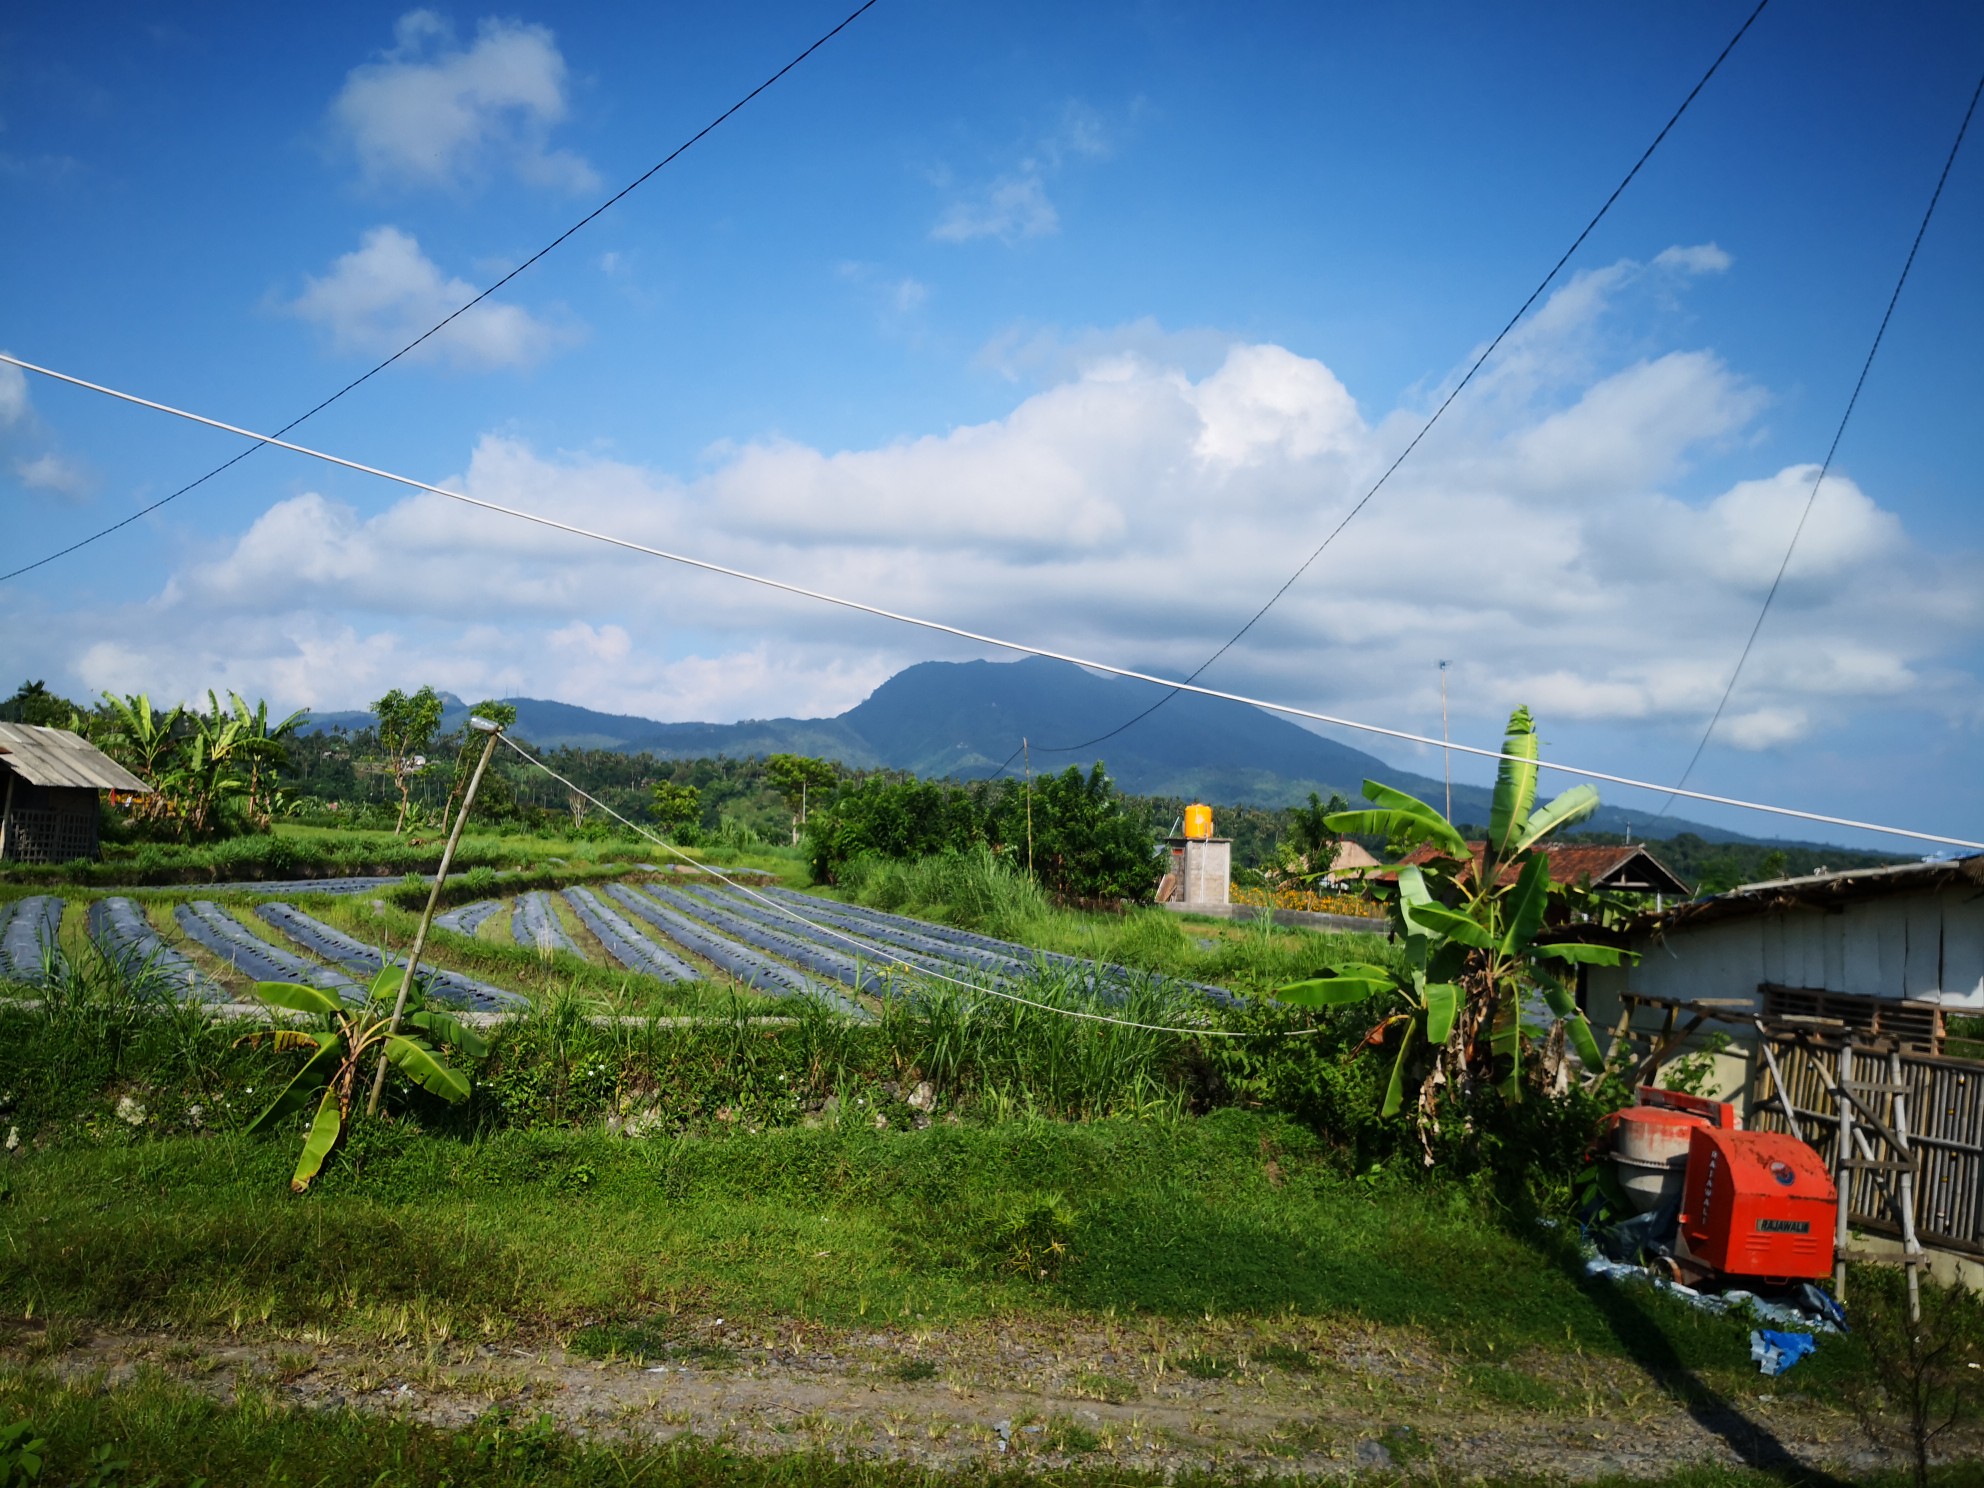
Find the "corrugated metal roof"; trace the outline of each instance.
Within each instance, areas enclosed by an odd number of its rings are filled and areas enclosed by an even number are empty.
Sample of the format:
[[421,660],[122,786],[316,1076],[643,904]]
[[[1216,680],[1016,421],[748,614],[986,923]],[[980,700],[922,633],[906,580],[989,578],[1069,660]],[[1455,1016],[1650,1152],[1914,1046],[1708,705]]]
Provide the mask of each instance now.
[[47,787],[85,787],[150,794],[151,788],[83,738],[70,731],[48,727],[0,722],[0,767],[10,770],[33,785]]
[[1831,909],[1847,903],[1913,891],[1939,891],[1952,887],[1971,889],[1974,894],[1984,892],[1984,855],[1818,873],[1742,886],[1712,897],[1677,906],[1634,927],[1664,929],[1803,906]]

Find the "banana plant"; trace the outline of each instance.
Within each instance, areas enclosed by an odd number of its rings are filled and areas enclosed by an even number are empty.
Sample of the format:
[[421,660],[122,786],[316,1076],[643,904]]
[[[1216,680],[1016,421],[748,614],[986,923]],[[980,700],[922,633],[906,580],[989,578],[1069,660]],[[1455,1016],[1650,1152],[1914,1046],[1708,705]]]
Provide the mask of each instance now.
[[362,1071],[383,1047],[385,1058],[418,1086],[454,1104],[466,1099],[471,1089],[469,1077],[447,1063],[434,1045],[439,1044],[470,1058],[483,1057],[489,1044],[453,1015],[427,1008],[405,1014],[400,1023],[419,1033],[395,1031],[391,1010],[402,976],[401,967],[387,961],[370,985],[364,1003],[350,1006],[328,991],[301,983],[264,982],[256,984],[253,994],[268,1006],[320,1018],[317,1028],[278,1027],[245,1035],[237,1044],[271,1044],[275,1049],[307,1052],[307,1060],[272,1103],[247,1128],[259,1132],[316,1104],[290,1188],[305,1192],[345,1133],[362,1080]]
[[1277,999],[1300,1006],[1345,1006],[1391,993],[1403,1007],[1381,1021],[1374,1038],[1399,1029],[1398,1046],[1382,1109],[1388,1116],[1402,1110],[1415,1069],[1431,1059],[1418,1083],[1421,1131],[1435,1126],[1442,1089],[1465,1095],[1484,1073],[1511,1099],[1521,1098],[1523,1052],[1522,1002],[1533,993],[1549,1008],[1581,1062],[1595,1072],[1604,1062],[1588,1024],[1577,1008],[1569,974],[1576,965],[1620,965],[1629,953],[1605,945],[1542,937],[1564,890],[1551,881],[1546,843],[1553,835],[1593,814],[1600,802],[1593,786],[1575,785],[1539,809],[1535,806],[1539,752],[1533,719],[1520,707],[1509,718],[1487,836],[1477,852],[1435,808],[1404,792],[1367,780],[1362,790],[1371,807],[1331,815],[1326,824],[1339,834],[1382,835],[1394,851],[1421,850],[1393,866],[1398,890],[1391,911],[1393,930],[1403,949],[1402,969],[1354,963],[1277,990]]

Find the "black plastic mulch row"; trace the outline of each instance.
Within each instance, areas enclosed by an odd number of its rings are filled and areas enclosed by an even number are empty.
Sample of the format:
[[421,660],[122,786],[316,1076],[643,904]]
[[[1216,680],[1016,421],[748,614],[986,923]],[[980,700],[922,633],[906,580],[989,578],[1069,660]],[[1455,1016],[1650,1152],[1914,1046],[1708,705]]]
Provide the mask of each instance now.
[[[381,968],[381,951],[328,926],[288,904],[281,902],[256,905],[256,914],[314,954],[344,967],[364,982],[369,982]],[[527,997],[447,970],[429,966],[422,968],[421,977],[430,1000],[462,1006],[477,1011],[499,1011],[530,1006]],[[392,965],[405,965],[403,956],[387,956]]]
[[700,975],[694,968],[638,930],[586,888],[572,887],[563,891],[563,897],[586,926],[600,941],[610,955],[627,969],[671,982],[700,980]]
[[542,891],[531,891],[518,896],[512,916],[512,935],[517,945],[534,950],[566,951],[576,955],[579,951],[555,914],[548,895]]
[[176,907],[175,918],[185,934],[217,957],[229,963],[236,972],[254,981],[300,982],[332,991],[347,1001],[361,1002],[365,993],[344,972],[301,957],[265,941],[234,919],[222,906],[210,901],[196,901]]
[[135,901],[120,896],[95,901],[87,914],[89,935],[106,956],[118,964],[127,975],[154,978],[171,988],[180,999],[219,1001],[224,997],[217,985],[189,959],[163,942]]
[[[788,914],[745,895],[705,889],[699,893],[730,913],[768,927],[771,931],[805,939],[845,957],[860,959],[864,966],[881,968],[902,967],[944,980],[959,981],[970,979],[974,986],[1003,981],[1010,968],[963,958],[968,955],[990,957],[988,953],[966,953],[928,940],[920,944],[907,943],[918,939],[903,932],[877,933],[875,928],[833,923],[826,917],[795,909]],[[804,924],[792,916],[803,915]]]
[[38,985],[44,981],[48,963],[60,961],[59,928],[65,902],[57,895],[35,895],[7,904],[0,904],[0,975],[19,982]]
[[[877,943],[877,950],[884,955],[896,955],[905,950],[914,954],[908,959],[926,961],[946,973],[975,972],[998,979],[1025,975],[1033,969],[1031,962],[972,947],[957,946],[928,935],[860,917],[837,902],[800,895],[793,910],[805,918]],[[742,893],[722,894],[720,901],[743,912],[761,916],[776,914]],[[845,945],[829,934],[822,937],[830,945]]]
[[806,928],[789,923],[778,930],[750,921],[696,895],[660,885],[648,885],[647,892],[686,915],[699,919],[728,937],[798,964],[802,968],[860,992],[887,996],[890,991],[887,978],[874,964],[824,947],[795,933]]
[[[1038,961],[1081,975],[1092,990],[1112,999],[1117,995],[1097,985],[1099,968],[1101,981],[1130,985],[1148,974],[1115,964],[1092,961],[866,907],[832,901],[835,910],[873,924],[891,926],[957,946],[979,949],[1017,961],[1027,967]],[[1158,977],[1165,986],[1188,991],[1226,1005],[1239,1005],[1244,1001],[1226,988],[1190,980]],[[770,888],[767,893],[807,909],[819,903],[819,898],[780,888]]]
[[500,909],[500,902],[495,900],[482,900],[458,907],[436,917],[434,924],[456,933],[471,936],[475,935],[480,925]]
[[[204,885],[211,892],[222,891],[272,895],[315,894],[351,895],[402,884],[406,881],[406,875],[369,875],[337,878],[267,881],[244,881]],[[432,875],[421,875],[430,882]]]
[[816,999],[840,1011],[866,1019],[867,1012],[828,989],[818,986],[796,970],[769,959],[721,935],[708,926],[623,885],[608,885],[605,891],[630,912],[646,920],[671,939],[708,960],[752,990],[771,996],[796,996]]

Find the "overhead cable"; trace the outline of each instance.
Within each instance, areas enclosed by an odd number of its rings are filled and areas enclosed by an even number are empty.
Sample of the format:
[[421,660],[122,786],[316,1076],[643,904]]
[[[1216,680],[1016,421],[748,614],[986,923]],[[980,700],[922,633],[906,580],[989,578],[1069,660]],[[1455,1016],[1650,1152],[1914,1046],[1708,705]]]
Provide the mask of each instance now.
[[[1984,89],[1984,76],[1980,76],[1866,357],[1821,466],[1794,527],[1783,558],[1767,592],[1725,688],[1676,786],[1684,786],[1699,762],[1729,702],[1787,572],[1877,354]],[[1674,800],[1671,794],[1655,817],[1664,815]]]
[[[992,647],[1076,665],[1106,674],[1397,740],[1498,761],[1511,760],[1591,780],[1660,793],[1672,787],[1549,760],[1533,762],[1496,750],[1449,742],[1421,734],[1175,680],[906,613],[636,541],[487,500],[254,431],[64,373],[0,352],[0,362],[110,397],[477,508],[553,530],[830,605]],[[1838,827],[1984,851],[1982,842],[1689,790],[1673,791],[1688,799]]]
[[[793,70],[879,1],[865,0],[854,11],[644,172],[541,248],[395,352],[281,428],[277,435],[293,430],[404,357],[512,281],[661,171]],[[89,536],[27,564],[0,575],[0,582],[11,580],[84,548],[153,512],[211,480],[272,441],[264,440],[247,448],[205,474]]]
[[[1383,488],[1551,284],[1629,186],[1763,11],[1769,0],[1759,1],[1612,192],[1496,336],[1482,351],[1384,472],[1258,610],[1184,680],[1193,682],[1247,634],[1274,607]],[[1046,753],[1068,753],[1089,749],[1127,730],[1168,703],[1182,688],[1175,688],[1117,727],[1082,743],[1065,746],[1032,746]],[[991,778],[1002,775],[1022,751],[1016,748]]]
[[[756,900],[766,908],[822,936],[845,943],[885,964],[900,960],[888,947],[868,942],[844,930],[806,918],[796,910],[692,857],[644,826],[629,819],[551,768],[505,734],[497,735],[524,760],[583,799],[674,856],[721,881],[732,890]],[[1202,1037],[1248,1038],[1261,1036],[1255,1032],[1194,1025],[1182,1026],[1150,1024],[1090,1011],[1057,1006],[920,966],[917,976],[948,982],[969,992],[1031,1007],[1043,1012],[1143,1031]],[[1318,1029],[1282,1030],[1277,1036],[1300,1036],[1322,1031]]]

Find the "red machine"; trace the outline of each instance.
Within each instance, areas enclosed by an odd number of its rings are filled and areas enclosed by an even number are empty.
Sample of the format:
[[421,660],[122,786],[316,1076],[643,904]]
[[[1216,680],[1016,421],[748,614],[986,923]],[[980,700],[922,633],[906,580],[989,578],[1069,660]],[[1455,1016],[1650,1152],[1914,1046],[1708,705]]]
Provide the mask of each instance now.
[[1789,1134],[1703,1127],[1692,1132],[1675,1259],[1685,1268],[1692,1264],[1716,1274],[1783,1281],[1821,1279],[1833,1268],[1837,1205],[1836,1189],[1817,1152]]
[[1673,1252],[1674,1267],[1690,1282],[1720,1276],[1758,1281],[1823,1279],[1833,1269],[1837,1191],[1815,1150],[1787,1134],[1739,1130],[1732,1105],[1646,1086],[1637,1091],[1638,1103],[1613,1117],[1612,1161],[1623,1191],[1644,1214],[1679,1199],[1679,1217]]

